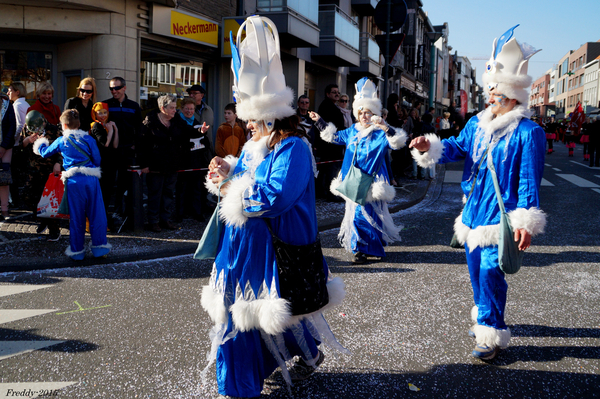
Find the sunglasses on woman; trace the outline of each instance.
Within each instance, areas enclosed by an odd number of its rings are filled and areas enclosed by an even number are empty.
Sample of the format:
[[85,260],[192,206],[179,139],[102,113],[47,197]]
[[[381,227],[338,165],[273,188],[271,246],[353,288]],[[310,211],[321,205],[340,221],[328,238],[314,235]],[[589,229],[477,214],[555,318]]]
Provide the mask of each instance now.
[[86,93],[84,94],[93,94],[93,90],[89,90],[81,88],[79,90],[82,94]]

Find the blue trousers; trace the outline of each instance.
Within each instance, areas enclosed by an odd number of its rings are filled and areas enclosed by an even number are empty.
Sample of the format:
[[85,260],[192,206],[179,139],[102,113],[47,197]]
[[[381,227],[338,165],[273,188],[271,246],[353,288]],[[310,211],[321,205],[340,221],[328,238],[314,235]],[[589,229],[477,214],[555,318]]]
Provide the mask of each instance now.
[[475,304],[478,308],[478,313],[477,322],[478,324],[502,330],[507,328],[504,318],[504,314],[507,297],[507,285],[504,274],[500,269],[498,261],[498,246],[478,247],[472,251],[465,243],[466,255]]
[[85,254],[84,245],[85,239],[86,217],[89,219],[90,227],[90,233],[92,241],[92,254],[97,257],[106,255],[111,249],[101,247],[107,245],[107,220],[99,180],[97,177],[81,174],[77,174],[66,180],[67,195],[70,217],[70,249],[72,253],[71,257],[74,259],[83,259]]

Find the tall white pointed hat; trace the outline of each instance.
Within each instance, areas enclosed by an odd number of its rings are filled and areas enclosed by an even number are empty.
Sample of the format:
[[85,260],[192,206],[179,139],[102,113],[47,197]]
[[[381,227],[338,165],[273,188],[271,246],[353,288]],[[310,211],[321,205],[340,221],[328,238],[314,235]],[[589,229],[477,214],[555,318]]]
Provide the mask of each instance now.
[[532,79],[527,73],[529,59],[535,54],[540,51],[535,49],[526,43],[520,43],[513,37],[514,31],[519,25],[516,25],[498,38],[494,40],[493,48],[491,58],[486,64],[486,69],[482,76],[485,90],[489,94],[496,92],[501,93],[511,99],[517,99],[521,104],[526,104],[528,100],[528,94],[526,90],[532,84]]
[[353,106],[353,113],[356,119],[359,119],[358,111],[369,110],[375,115],[381,116],[382,105],[380,99],[378,98],[376,85],[366,77],[364,77],[355,84],[356,93],[354,97]]
[[[232,69],[234,73],[234,81],[233,92],[238,117],[243,120],[250,120],[265,121],[270,130],[275,119],[281,119],[293,115],[295,112],[291,105],[294,99],[294,92],[286,85],[281,62],[279,38],[276,26],[269,18],[257,16],[251,16],[239,27],[235,44],[230,32],[230,41],[232,49]],[[242,33],[245,29],[246,36],[242,41]]]

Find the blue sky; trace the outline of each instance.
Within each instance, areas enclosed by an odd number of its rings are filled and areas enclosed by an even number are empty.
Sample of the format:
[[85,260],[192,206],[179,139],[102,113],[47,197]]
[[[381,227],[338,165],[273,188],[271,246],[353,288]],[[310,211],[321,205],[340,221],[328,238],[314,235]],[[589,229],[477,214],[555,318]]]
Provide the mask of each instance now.
[[462,0],[449,1],[445,0],[423,0],[423,10],[427,12],[432,25],[440,25],[447,21],[449,28],[449,45],[461,55],[468,57],[473,66],[477,68],[477,83],[481,84],[481,75],[484,70],[485,63],[491,55],[493,40],[515,25],[521,24],[515,31],[515,37],[520,42],[525,42],[542,51],[532,57],[529,63],[529,74],[536,80],[555,64],[570,50],[577,50],[584,42],[594,42],[600,40],[600,0],[561,1],[555,0],[508,0],[500,1]]

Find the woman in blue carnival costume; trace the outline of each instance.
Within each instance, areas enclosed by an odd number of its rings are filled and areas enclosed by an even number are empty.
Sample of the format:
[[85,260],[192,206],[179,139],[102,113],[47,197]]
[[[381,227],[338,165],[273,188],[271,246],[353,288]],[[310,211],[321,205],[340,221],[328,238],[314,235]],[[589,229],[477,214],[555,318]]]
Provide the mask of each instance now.
[[[216,360],[217,376],[220,397],[260,397],[264,380],[279,366],[287,384],[307,378],[325,358],[318,346],[321,342],[342,352],[348,352],[336,340],[323,316],[323,311],[341,303],[345,294],[343,281],[338,277],[332,278],[324,261],[329,304],[313,313],[292,316],[289,301],[280,297],[278,267],[268,226],[269,221],[274,234],[287,243],[302,245],[313,243],[317,234],[314,179],[316,167],[308,141],[303,133],[297,131],[297,119],[291,106],[294,96],[292,90],[286,87],[281,65],[277,29],[269,19],[254,16],[248,18],[239,30],[236,47],[232,48],[233,55],[232,68],[235,74],[234,97],[237,103],[237,115],[247,122],[254,136],[244,147],[240,157],[215,158],[210,162],[206,186],[214,194],[218,194],[218,186],[227,176],[235,176],[221,188],[220,216],[225,223],[209,283],[202,291],[202,305],[215,323],[210,334],[212,341],[211,361],[205,370]],[[285,362],[294,358],[295,365],[288,371]],[[246,37],[242,42],[240,34],[246,28]]]
[[100,165],[101,159],[95,138],[89,135],[87,131],[81,130],[78,110],[72,109],[64,111],[60,118],[63,129],[63,135],[50,144],[47,138],[43,137],[39,138],[36,132],[33,136],[36,138],[33,149],[34,153],[45,158],[51,157],[58,153],[62,154],[64,171],[60,177],[64,184],[70,219],[70,246],[65,252],[72,260],[83,260],[85,256],[85,238],[86,216],[89,220],[89,225],[92,242],[90,248],[94,257],[104,257],[110,252],[111,245],[107,243],[107,220],[99,180],[101,173]]
[[526,250],[530,245],[532,236],[543,232],[546,221],[545,214],[539,208],[539,190],[544,167],[545,139],[544,131],[535,123],[528,119],[531,114],[527,109],[528,94],[526,90],[531,84],[531,77],[526,74],[528,61],[537,51],[525,43],[521,44],[512,36],[516,25],[495,41],[491,58],[482,77],[489,97],[489,107],[470,120],[458,137],[441,140],[431,133],[415,139],[410,144],[413,156],[423,168],[434,164],[464,160],[465,164],[461,186],[467,198],[463,211],[455,221],[454,228],[458,241],[465,246],[475,305],[470,315],[476,323],[468,333],[476,338],[476,346],[472,354],[475,358],[486,360],[495,358],[499,350],[508,346],[511,333],[504,320],[508,285],[498,263],[498,253],[500,212],[491,173],[487,167],[486,156],[491,158],[497,173],[504,204],[520,250]]
[[[399,233],[403,226],[395,226],[386,204],[394,199],[395,189],[391,186],[385,162],[385,158],[389,149],[397,150],[405,146],[407,134],[400,128],[392,128],[380,117],[382,106],[378,98],[375,83],[363,77],[356,85],[356,93],[353,104],[354,116],[359,122],[344,130],[338,131],[332,123],[327,124],[317,113],[311,112],[310,116],[315,121],[315,125],[321,132],[321,138],[327,142],[347,146],[340,174],[331,184],[331,192],[346,199],[345,215],[340,229],[339,238],[342,245],[347,251],[354,253],[354,263],[365,263],[368,255],[382,258],[386,255],[384,248],[387,244],[400,240]],[[367,195],[366,205],[362,206],[345,197],[336,189],[344,179],[353,163],[353,158],[355,166],[365,173],[376,176]]]

